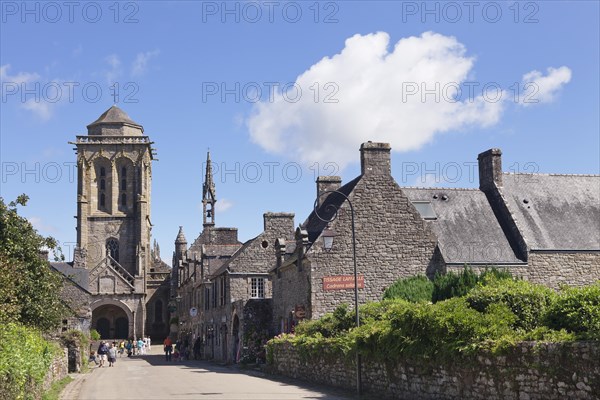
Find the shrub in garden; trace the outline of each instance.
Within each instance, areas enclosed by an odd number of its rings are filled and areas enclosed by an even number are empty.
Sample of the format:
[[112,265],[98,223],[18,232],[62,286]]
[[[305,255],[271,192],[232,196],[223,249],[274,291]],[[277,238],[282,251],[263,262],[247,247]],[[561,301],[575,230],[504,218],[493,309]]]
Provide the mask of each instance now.
[[580,338],[587,339],[600,340],[600,281],[595,284],[579,288],[566,288],[561,291],[550,305],[545,316],[545,322],[548,327],[557,330],[564,329],[569,332],[575,332]]
[[296,334],[303,335],[312,336],[318,333],[324,337],[332,337],[346,331],[355,326],[354,313],[349,312],[347,304],[342,304],[336,308],[333,313],[326,314],[318,320],[305,321],[298,325],[295,330]]
[[401,299],[413,302],[419,302],[423,301],[427,302],[431,301],[433,292],[433,282],[424,276],[414,276],[412,277],[400,279],[395,282],[384,291],[383,299]]
[[520,328],[528,331],[541,326],[543,317],[555,294],[555,292],[545,286],[534,284],[524,281],[518,281],[506,279],[500,280],[490,280],[486,286],[479,286],[470,291],[466,296],[466,300],[471,308],[484,313],[491,305],[498,304],[505,304],[515,314],[517,318],[514,324],[514,328]]

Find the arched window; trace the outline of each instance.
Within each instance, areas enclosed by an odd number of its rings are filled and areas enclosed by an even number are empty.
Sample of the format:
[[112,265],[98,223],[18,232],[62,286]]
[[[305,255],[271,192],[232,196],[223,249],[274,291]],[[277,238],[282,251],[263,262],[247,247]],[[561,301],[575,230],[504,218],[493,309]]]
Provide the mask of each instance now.
[[163,304],[161,300],[157,300],[155,303],[154,314],[154,322],[163,322]]
[[106,186],[105,184],[105,182],[106,184],[105,179],[101,179],[100,182],[100,190],[105,190]]
[[105,177],[106,176],[106,172],[104,167],[101,167],[100,170],[100,175],[101,177]]
[[122,193],[121,198],[121,205],[126,207],[127,203],[126,197],[127,197],[125,193]]
[[116,261],[119,262],[119,244],[117,240],[113,238],[107,240],[106,245],[106,253]]
[[98,159],[96,165],[97,189],[97,206],[98,210],[106,212],[110,212],[111,184],[111,179],[109,170],[106,165],[109,161],[105,159]]

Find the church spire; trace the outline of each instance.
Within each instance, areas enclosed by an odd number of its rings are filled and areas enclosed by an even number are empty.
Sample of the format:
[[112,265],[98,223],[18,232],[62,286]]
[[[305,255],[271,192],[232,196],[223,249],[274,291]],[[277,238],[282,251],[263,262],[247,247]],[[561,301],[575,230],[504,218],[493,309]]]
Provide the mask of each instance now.
[[206,170],[204,182],[203,187],[203,223],[204,227],[210,226],[214,226],[215,222],[215,213],[216,193],[215,185],[213,180],[211,159],[210,156],[210,152],[207,152]]

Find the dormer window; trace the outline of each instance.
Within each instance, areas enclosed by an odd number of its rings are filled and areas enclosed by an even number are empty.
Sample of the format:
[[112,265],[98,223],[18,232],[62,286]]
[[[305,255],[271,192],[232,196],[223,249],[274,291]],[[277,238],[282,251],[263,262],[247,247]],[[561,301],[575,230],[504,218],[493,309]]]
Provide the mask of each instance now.
[[427,201],[413,201],[412,203],[415,207],[423,219],[428,220],[436,220],[437,216],[431,204],[431,202]]

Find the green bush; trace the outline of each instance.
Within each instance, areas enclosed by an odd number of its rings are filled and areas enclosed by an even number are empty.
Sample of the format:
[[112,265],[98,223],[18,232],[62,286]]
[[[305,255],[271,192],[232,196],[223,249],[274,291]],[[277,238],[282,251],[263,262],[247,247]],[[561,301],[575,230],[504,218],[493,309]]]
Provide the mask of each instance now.
[[43,382],[53,358],[59,350],[58,346],[45,340],[39,331],[16,323],[0,324],[0,399],[21,399],[38,398],[41,394]]
[[90,337],[92,341],[97,341],[101,339],[101,336],[99,332],[95,329],[91,329],[90,333]]
[[479,285],[467,294],[466,300],[471,308],[484,313],[491,305],[498,304],[505,304],[517,317],[513,327],[523,329],[527,331],[537,328],[543,324],[542,320],[547,309],[555,294],[552,290],[544,286],[534,284],[524,281],[519,281],[504,279],[503,280],[491,279],[486,286]]
[[514,280],[512,274],[506,270],[493,267],[488,267],[478,276],[470,267],[466,266],[460,274],[450,272],[443,274],[436,273],[433,284],[432,302],[436,302],[456,297],[464,296],[479,283],[486,285],[490,282],[494,282],[500,280]]
[[326,338],[333,337],[347,331],[355,326],[355,320],[354,313],[348,311],[348,307],[345,303],[336,308],[333,313],[328,313],[318,320],[305,321],[299,324],[298,325],[295,330],[296,334],[312,336],[319,334]]
[[433,282],[424,276],[415,276],[410,278],[399,279],[384,291],[383,299],[401,299],[413,302],[420,302],[422,301],[427,302],[431,301],[433,292]]
[[545,322],[547,326],[555,330],[565,329],[566,331],[576,333],[581,339],[587,339],[600,340],[600,281],[596,284],[579,288],[566,288],[561,291],[551,304],[548,309],[545,316]]
[[456,297],[463,296],[477,284],[478,278],[471,268],[465,267],[463,271],[459,274],[451,272],[442,275],[442,274],[437,273],[434,279],[433,286],[432,301],[436,302]]

